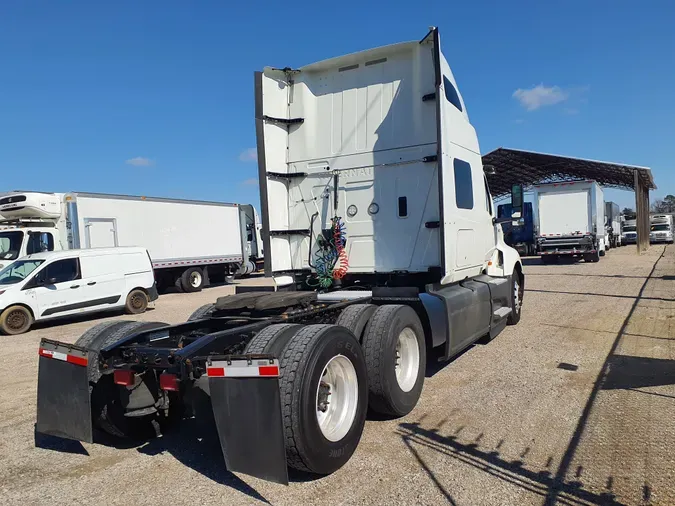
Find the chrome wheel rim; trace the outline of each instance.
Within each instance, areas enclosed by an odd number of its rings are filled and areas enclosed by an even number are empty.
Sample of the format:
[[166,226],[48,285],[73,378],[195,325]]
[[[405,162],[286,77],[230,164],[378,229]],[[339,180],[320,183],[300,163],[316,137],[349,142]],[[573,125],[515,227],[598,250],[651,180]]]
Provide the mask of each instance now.
[[344,438],[352,426],[355,419],[358,405],[358,378],[353,364],[348,358],[342,355],[338,355],[331,358],[324,368],[317,387],[316,398],[316,414],[319,427],[324,437],[331,442],[337,442]]
[[402,391],[409,392],[414,386],[417,380],[419,370],[420,356],[417,337],[415,333],[411,328],[407,327],[399,334],[397,341],[395,357],[395,371],[398,384]]
[[190,285],[194,288],[198,288],[202,283],[202,276],[200,272],[195,271],[190,274]]

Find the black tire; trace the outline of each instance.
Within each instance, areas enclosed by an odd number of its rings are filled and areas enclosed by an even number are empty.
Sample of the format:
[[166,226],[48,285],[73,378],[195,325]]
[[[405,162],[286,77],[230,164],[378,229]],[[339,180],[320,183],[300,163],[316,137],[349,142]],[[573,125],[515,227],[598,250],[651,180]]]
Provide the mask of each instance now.
[[33,317],[31,312],[26,307],[18,305],[7,307],[0,315],[0,331],[7,335],[18,335],[27,332],[33,324]]
[[125,304],[125,312],[132,315],[141,314],[147,310],[149,303],[148,295],[144,291],[140,289],[133,289],[128,295]]
[[342,326],[350,330],[357,338],[361,343],[363,338],[363,333],[370,318],[377,308],[377,306],[370,304],[354,304],[344,309],[334,324]]
[[205,273],[200,267],[191,267],[186,269],[181,276],[181,285],[184,292],[192,293],[201,291],[205,283]]
[[215,304],[211,303],[210,304],[206,304],[200,307],[193,312],[189,317],[187,321],[194,321],[203,319],[207,318],[214,312],[215,308]]
[[181,277],[177,277],[174,281],[173,283],[178,293],[184,293],[184,291]]
[[245,349],[245,354],[272,354],[278,358],[286,345],[294,335],[298,332],[302,325],[298,324],[275,324],[267,327],[254,336]]
[[600,258],[600,254],[597,250],[593,253],[585,254],[583,259],[587,262],[591,262],[594,263],[599,262]]
[[101,345],[92,343],[100,341],[101,343],[106,336],[114,332],[119,328],[135,322],[115,320],[117,321],[109,321],[100,323],[89,329],[76,340],[75,345],[89,349],[88,364],[88,374],[90,383],[95,384],[101,376],[98,365],[98,352],[102,347]]
[[98,369],[98,352],[102,349],[119,341],[135,333],[168,326],[166,323],[156,322],[133,322],[125,321],[116,326],[112,323],[109,328],[103,329],[92,337],[88,346],[89,352],[95,354],[97,360],[90,360],[89,372],[92,410],[92,415],[94,426],[113,436],[123,438],[131,438],[148,435],[153,432],[152,425],[153,416],[145,417],[124,417],[125,410],[121,402],[122,390],[127,388],[114,384],[113,374],[102,375]]
[[600,251],[598,253],[600,257],[604,256],[606,255],[606,251],[604,250]]
[[[280,383],[287,463],[292,468],[318,474],[329,474],[340,468],[350,459],[360,440],[365,422],[367,407],[367,375],[362,348],[353,334],[343,327],[332,325],[311,325],[302,328],[292,336],[283,351],[280,361]],[[353,366],[356,373],[358,398],[354,418],[350,427],[342,438],[334,442],[324,436],[317,420],[317,391],[324,370],[329,361],[339,355],[346,357]]]
[[[417,314],[411,307],[403,305],[385,305],[377,308],[366,327],[362,344],[367,365],[369,388],[369,406],[375,412],[399,417],[407,414],[416,406],[422,391],[426,365],[426,346],[423,327]],[[419,363],[415,383],[409,391],[403,391],[396,377],[397,345],[400,334],[406,329],[411,329],[417,340]]]
[[[523,296],[524,296],[524,277],[519,270],[514,270],[510,280],[511,306],[511,312],[507,318],[507,325],[515,325],[520,321],[521,317]],[[516,302],[516,282],[518,282],[518,302]]]

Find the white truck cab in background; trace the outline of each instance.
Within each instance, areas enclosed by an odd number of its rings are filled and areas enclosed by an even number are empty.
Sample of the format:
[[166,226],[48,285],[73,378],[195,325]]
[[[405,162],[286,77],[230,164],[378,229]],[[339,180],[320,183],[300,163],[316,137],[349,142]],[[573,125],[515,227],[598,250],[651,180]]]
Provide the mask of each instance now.
[[586,261],[597,262],[607,248],[607,241],[605,225],[605,207],[602,188],[595,181],[569,182],[534,185],[535,199],[537,203],[537,238],[538,252],[544,263],[554,262],[561,256],[583,257]]
[[126,246],[142,246],[149,250],[158,282],[162,287],[175,286],[184,291],[198,291],[210,281],[224,281],[226,275],[249,274],[255,271],[262,262],[262,241],[260,235],[260,221],[253,206],[200,201],[85,193],[61,193],[16,192],[0,197],[0,267],[26,255],[40,252],[87,248]]
[[633,244],[637,243],[637,227],[636,218],[630,219],[625,219],[623,223],[622,230],[622,240],[623,244]]
[[671,244],[674,242],[673,215],[669,214],[655,214],[650,216],[650,243],[667,243]]

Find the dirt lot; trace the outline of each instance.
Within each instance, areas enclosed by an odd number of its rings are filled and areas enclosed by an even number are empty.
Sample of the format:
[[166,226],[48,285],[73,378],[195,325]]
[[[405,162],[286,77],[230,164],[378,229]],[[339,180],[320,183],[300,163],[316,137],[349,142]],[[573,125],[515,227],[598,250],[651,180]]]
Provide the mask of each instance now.
[[[522,321],[488,344],[473,347],[450,363],[431,366],[419,406],[403,420],[368,420],[362,441],[351,462],[332,476],[316,479],[295,475],[289,488],[226,472],[219,447],[193,438],[189,429],[144,444],[114,447],[66,442],[34,436],[38,342],[44,336],[72,342],[96,320],[44,327],[20,337],[0,337],[0,492],[4,504],[65,504],[97,502],[108,504],[160,504],[194,502],[201,504],[439,504],[484,505],[571,504],[675,504],[675,247],[653,246],[647,254],[637,257],[633,246],[613,250],[597,264],[580,263],[543,266],[536,260],[526,260],[526,290]],[[223,286],[197,294],[161,296],[156,309],[140,317],[144,320],[182,322],[195,308],[232,289]]]

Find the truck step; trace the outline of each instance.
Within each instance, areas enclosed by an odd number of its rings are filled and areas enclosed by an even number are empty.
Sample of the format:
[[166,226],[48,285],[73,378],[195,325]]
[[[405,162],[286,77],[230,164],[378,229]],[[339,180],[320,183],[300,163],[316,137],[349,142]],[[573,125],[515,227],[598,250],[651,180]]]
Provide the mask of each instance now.
[[501,318],[508,316],[511,312],[513,310],[509,307],[501,307],[494,311],[493,314],[495,316]]

